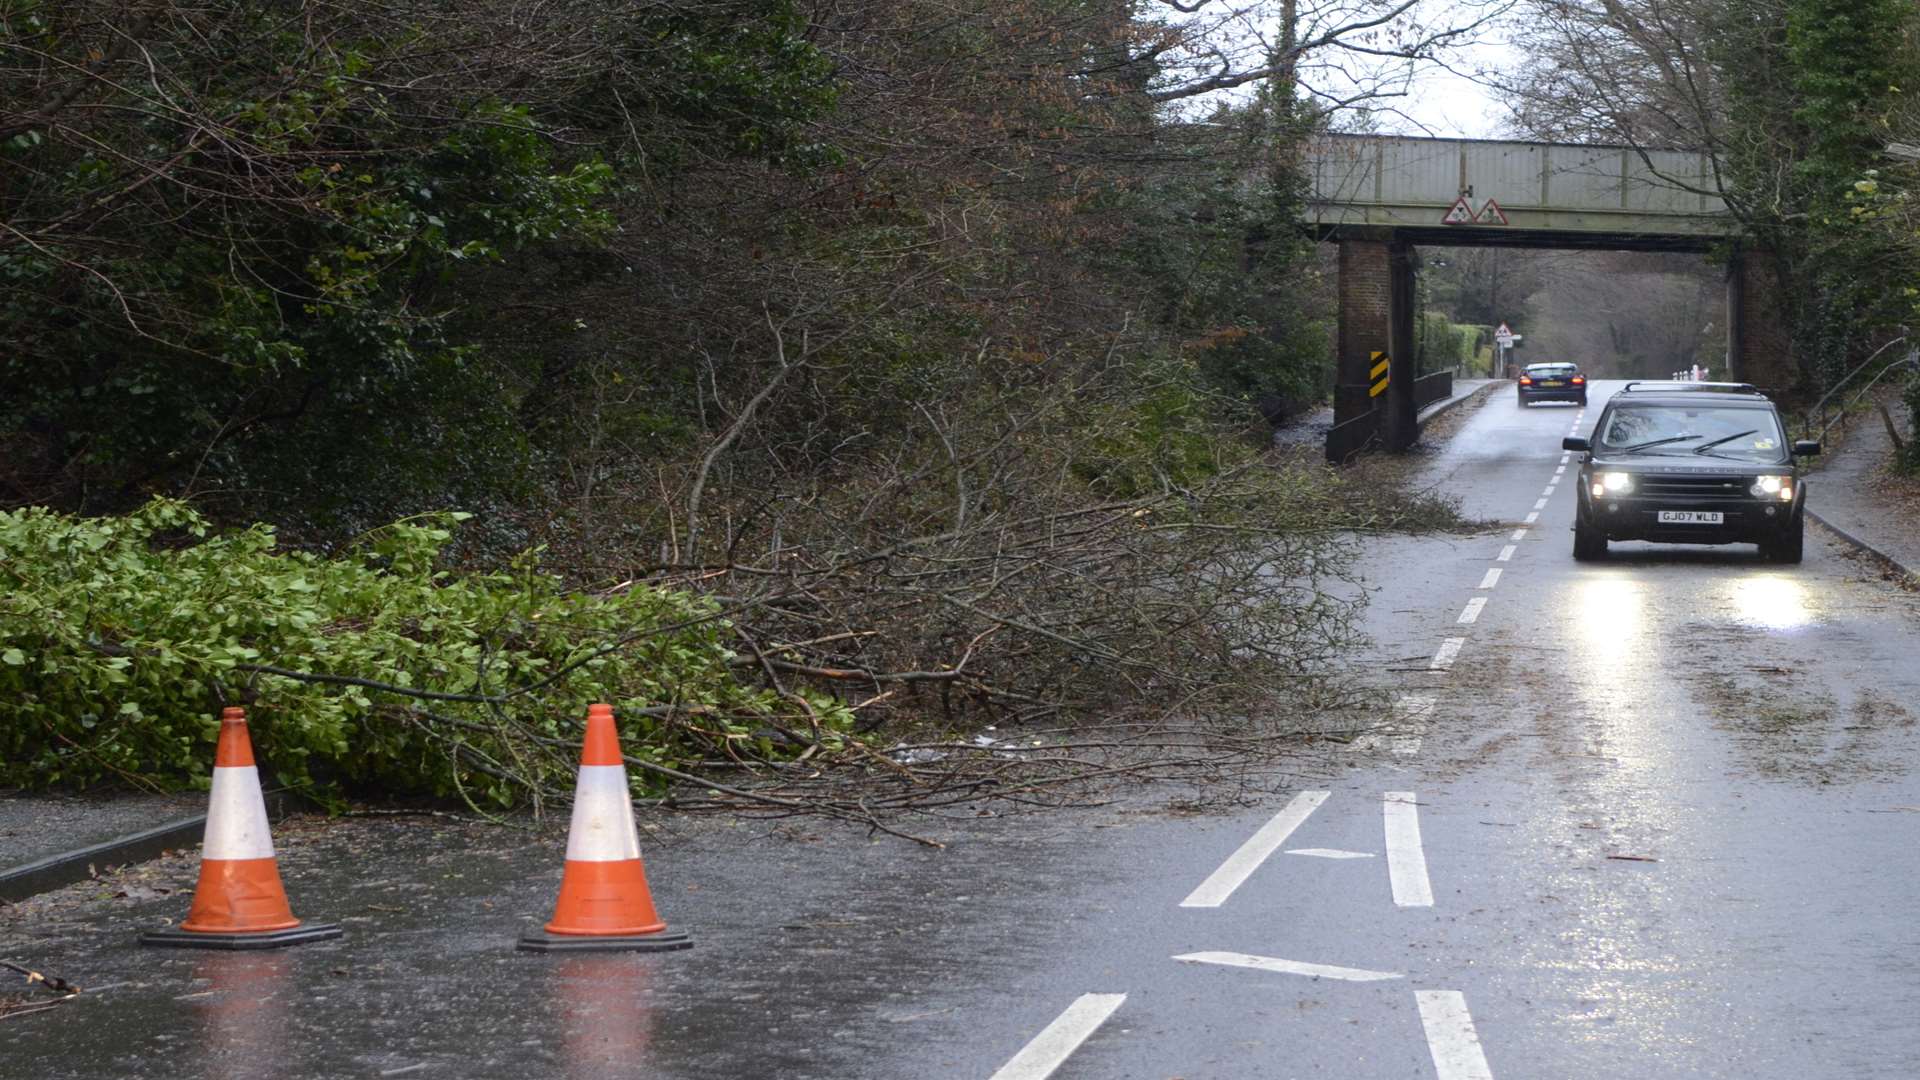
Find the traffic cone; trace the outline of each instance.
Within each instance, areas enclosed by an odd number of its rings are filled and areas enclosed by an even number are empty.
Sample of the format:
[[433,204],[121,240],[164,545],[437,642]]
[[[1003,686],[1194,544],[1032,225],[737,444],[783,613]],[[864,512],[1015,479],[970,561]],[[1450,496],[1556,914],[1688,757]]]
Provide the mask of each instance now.
[[667,951],[693,946],[685,932],[669,932],[654,907],[640,854],[627,781],[611,705],[592,704],[589,711],[573,809],[565,867],[554,915],[541,931],[530,931],[520,939],[519,948],[534,951]]
[[225,949],[264,949],[338,937],[343,933],[337,924],[303,924],[292,915],[277,869],[266,812],[243,709],[226,707],[222,714],[198,882],[188,916],[176,928],[142,934],[140,943],[155,946]]

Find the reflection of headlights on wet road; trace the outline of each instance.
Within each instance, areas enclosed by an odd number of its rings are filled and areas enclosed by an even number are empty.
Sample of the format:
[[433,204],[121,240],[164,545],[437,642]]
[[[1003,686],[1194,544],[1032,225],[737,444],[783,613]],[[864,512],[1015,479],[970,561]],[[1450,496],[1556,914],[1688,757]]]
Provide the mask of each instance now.
[[1737,617],[1742,623],[1774,629],[1792,629],[1812,623],[1814,617],[1808,603],[1809,593],[1799,581],[1786,577],[1767,575],[1742,579],[1734,587],[1732,599]]

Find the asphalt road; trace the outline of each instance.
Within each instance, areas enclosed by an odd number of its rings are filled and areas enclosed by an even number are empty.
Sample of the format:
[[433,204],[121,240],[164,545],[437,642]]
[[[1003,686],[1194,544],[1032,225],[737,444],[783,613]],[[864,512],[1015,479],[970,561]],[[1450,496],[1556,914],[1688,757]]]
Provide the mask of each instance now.
[[1920,1076],[1920,921],[1913,917],[1920,851],[1920,598],[1897,591],[1839,546],[1810,533],[1805,564],[1778,567],[1744,546],[1688,549],[1623,543],[1601,564],[1571,560],[1572,489],[1559,438],[1591,425],[1608,384],[1596,384],[1592,410],[1491,398],[1428,463],[1428,479],[1498,526],[1472,536],[1387,540],[1368,549],[1373,652],[1359,661],[1400,703],[1376,731],[1273,776],[1272,799],[1231,814],[1102,811],[952,825],[939,853],[820,824],[670,820],[643,839],[660,909],[697,947],[656,957],[515,954],[513,938],[551,906],[561,847],[555,835],[391,819],[283,830],[281,863],[299,913],[345,923],[344,939],[268,955],[143,952],[133,934],[179,912],[190,858],[5,913],[0,952],[29,954],[98,992],[44,1013],[0,1019],[0,1077],[512,1076],[1043,1080],[1338,1078],[1836,1078]]

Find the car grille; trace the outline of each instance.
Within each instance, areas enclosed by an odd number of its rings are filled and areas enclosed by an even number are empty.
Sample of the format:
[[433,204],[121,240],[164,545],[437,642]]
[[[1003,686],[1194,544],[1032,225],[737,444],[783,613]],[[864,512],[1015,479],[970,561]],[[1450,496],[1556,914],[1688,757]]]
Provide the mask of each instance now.
[[1635,494],[1645,498],[1683,500],[1690,502],[1711,502],[1742,501],[1751,499],[1749,489],[1754,480],[1748,476],[1704,474],[1656,474],[1639,474],[1635,479]]

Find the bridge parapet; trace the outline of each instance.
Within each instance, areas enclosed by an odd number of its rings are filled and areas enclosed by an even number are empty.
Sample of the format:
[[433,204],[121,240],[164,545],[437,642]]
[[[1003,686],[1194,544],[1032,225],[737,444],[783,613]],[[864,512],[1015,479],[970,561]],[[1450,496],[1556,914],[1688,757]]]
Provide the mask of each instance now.
[[1392,235],[1418,243],[1703,248],[1738,231],[1717,191],[1713,159],[1706,153],[1528,142],[1330,134],[1315,139],[1307,152],[1312,184],[1307,217],[1323,231],[1351,237]]

